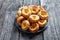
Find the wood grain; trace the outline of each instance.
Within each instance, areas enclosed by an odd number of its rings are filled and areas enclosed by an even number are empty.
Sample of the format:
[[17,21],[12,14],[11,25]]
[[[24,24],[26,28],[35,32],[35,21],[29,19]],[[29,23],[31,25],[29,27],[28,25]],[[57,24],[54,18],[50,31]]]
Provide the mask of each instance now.
[[4,7],[2,7],[4,2],[6,1],[4,0],[0,0],[0,35],[2,30],[3,26],[2,28],[3,24],[3,23],[5,15],[5,11],[3,10],[6,10],[2,8]]
[[5,0],[0,0],[0,9],[1,9],[3,4]]
[[[48,29],[46,31],[44,31],[44,40],[60,40],[60,38],[59,38],[60,36],[58,36],[60,32],[59,32],[60,29],[59,29],[60,27],[59,27],[59,22],[58,22],[59,20],[58,19],[60,19],[60,18],[58,18],[59,16],[58,16],[59,15],[59,4],[60,4],[59,1],[54,0],[53,2],[52,0],[47,0],[45,1],[43,0],[42,6],[45,6],[46,7],[46,10],[48,13],[49,15]],[[59,3],[59,4],[56,3]],[[56,5],[58,5],[56,6]],[[58,6],[58,7],[57,7]]]
[[[60,40],[60,0],[0,0],[0,40]],[[28,5],[40,5],[43,6],[44,8],[48,13],[49,14],[49,20],[48,20],[48,28],[43,32],[37,35],[32,35],[32,36],[31,35],[30,36],[25,34],[24,34],[20,32],[15,27],[14,25],[15,14],[16,14],[16,12],[17,12],[19,7],[21,7],[21,6],[28,6]],[[31,37],[30,37],[31,36]]]
[[14,24],[15,15],[18,10],[18,9],[21,5],[22,4],[22,0],[21,1],[17,0],[5,0],[4,4],[3,5],[2,9],[6,9],[3,11],[6,11],[5,15],[6,13],[5,18],[3,25],[3,28],[1,33],[0,40],[19,40],[19,32],[15,30],[14,26],[15,27],[13,24]]
[[57,3],[56,1],[55,5],[55,9],[54,7],[55,12],[54,16],[55,14],[54,18],[53,16],[54,20],[55,29],[56,31],[57,39],[60,40],[60,28],[59,30],[60,26],[60,15],[59,17],[60,13],[60,2]]

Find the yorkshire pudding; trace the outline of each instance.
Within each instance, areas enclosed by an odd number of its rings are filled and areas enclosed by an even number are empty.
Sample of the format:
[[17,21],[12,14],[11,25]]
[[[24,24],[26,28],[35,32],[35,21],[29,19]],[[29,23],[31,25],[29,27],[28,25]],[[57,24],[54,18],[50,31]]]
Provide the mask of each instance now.
[[24,20],[22,23],[21,27],[23,30],[27,30],[30,26],[30,24],[28,20]]
[[38,22],[39,18],[39,16],[37,15],[30,15],[29,19],[31,23]]
[[44,26],[47,22],[47,20],[40,20],[38,21],[39,27],[44,27]]
[[34,33],[38,31],[39,29],[39,25],[36,23],[32,24],[31,25],[29,28],[30,32]]
[[22,21],[26,19],[22,16],[21,15],[18,19],[17,17],[17,22],[20,27],[22,22]]
[[46,20],[48,19],[48,15],[46,11],[41,11],[37,14],[39,15],[41,19]]
[[41,6],[38,6],[38,11],[41,11],[45,9]]
[[38,7],[37,6],[31,5],[29,6],[28,6],[31,10],[33,14],[37,14],[38,10],[37,11]]
[[22,11],[22,15],[26,18],[27,18],[31,15],[31,11],[28,7],[24,7]]

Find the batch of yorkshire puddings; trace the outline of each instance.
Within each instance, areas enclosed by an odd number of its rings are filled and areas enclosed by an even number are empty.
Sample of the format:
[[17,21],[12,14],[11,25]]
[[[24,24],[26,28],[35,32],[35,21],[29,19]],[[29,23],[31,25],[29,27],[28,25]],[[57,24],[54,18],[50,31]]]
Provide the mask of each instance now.
[[21,29],[25,31],[28,30],[32,33],[34,33],[38,31],[38,30],[46,25],[48,18],[48,14],[47,13],[42,6],[30,5],[28,6],[24,6],[19,8],[18,12],[16,13],[16,17],[17,23],[21,28]]

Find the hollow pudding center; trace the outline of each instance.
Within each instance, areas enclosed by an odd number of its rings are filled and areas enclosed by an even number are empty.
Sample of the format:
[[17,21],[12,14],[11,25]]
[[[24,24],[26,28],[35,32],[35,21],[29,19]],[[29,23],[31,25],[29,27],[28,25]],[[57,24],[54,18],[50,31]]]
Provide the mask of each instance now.
[[29,17],[33,20],[39,20],[39,16],[37,15],[32,15]]
[[28,13],[29,10],[27,9],[25,9],[25,13]]
[[34,20],[36,17],[37,16],[33,16]]

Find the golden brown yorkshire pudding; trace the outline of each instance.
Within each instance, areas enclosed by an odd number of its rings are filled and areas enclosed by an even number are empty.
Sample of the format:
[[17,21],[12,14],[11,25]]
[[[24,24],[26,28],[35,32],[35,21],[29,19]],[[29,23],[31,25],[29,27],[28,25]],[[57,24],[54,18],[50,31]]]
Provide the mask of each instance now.
[[22,13],[22,11],[24,7],[23,7],[19,8],[19,9],[17,13],[20,17]]
[[24,20],[22,23],[21,29],[22,28],[23,30],[27,30],[30,26],[30,24],[28,20]]
[[22,11],[22,15],[26,18],[28,18],[31,14],[31,10],[27,7],[25,6]]
[[40,20],[38,21],[39,27],[44,27],[44,26],[47,22],[47,20]]
[[24,6],[19,8],[17,13],[15,17],[16,17],[16,21],[17,23],[23,31],[27,31],[27,30],[31,32],[32,33],[38,32],[39,29],[40,31],[43,27],[44,29],[44,27],[46,24],[48,20],[47,21],[48,17],[48,14],[47,13],[42,6],[30,5],[28,6]]
[[22,11],[24,7],[21,7],[20,6],[19,11]]
[[22,16],[20,16],[17,20],[18,25],[21,26],[22,21],[26,19]]
[[38,31],[39,29],[39,25],[36,23],[32,24],[31,25],[29,28],[30,32],[34,33]]
[[38,22],[39,18],[39,16],[37,15],[30,15],[29,20],[31,23]]
[[21,11],[18,11],[16,15],[16,20],[20,15],[21,17]]
[[28,6],[31,10],[33,14],[37,14],[38,10],[37,11],[38,7],[34,5],[29,5],[31,6]]
[[21,9],[20,7],[16,15],[16,19],[21,16],[23,8],[22,6]]
[[41,11],[37,14],[39,15],[41,19],[46,20],[48,19],[48,15],[46,11]]
[[38,6],[38,11],[41,11],[45,9],[41,6]]

